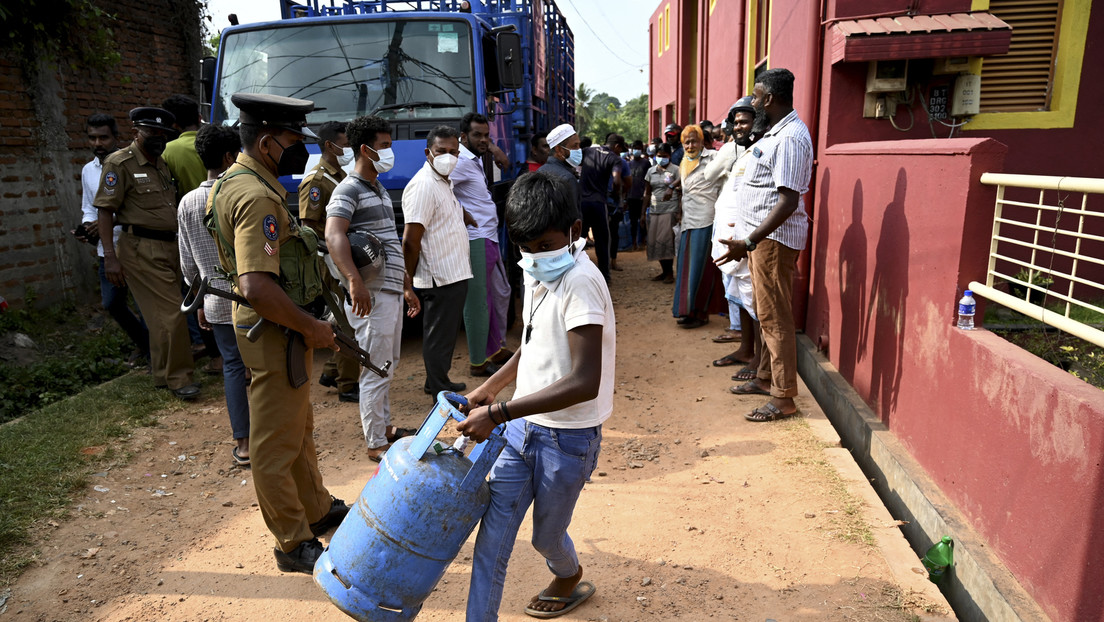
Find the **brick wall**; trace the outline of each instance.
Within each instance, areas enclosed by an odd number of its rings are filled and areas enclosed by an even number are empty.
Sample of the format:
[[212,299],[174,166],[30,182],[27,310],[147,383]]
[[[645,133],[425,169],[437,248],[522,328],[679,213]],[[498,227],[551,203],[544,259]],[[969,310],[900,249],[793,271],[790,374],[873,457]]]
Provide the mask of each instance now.
[[41,304],[93,300],[99,293],[94,249],[73,239],[68,232],[80,222],[81,168],[92,156],[86,144],[84,120],[96,111],[114,115],[119,125],[122,145],[134,136],[126,113],[133,107],[158,104],[171,93],[184,93],[198,98],[198,64],[201,53],[197,0],[114,0],[108,9],[118,18],[111,23],[121,61],[109,70],[99,71],[72,65],[64,59],[53,67],[42,61],[29,65],[0,50],[0,295],[17,306],[31,287]]

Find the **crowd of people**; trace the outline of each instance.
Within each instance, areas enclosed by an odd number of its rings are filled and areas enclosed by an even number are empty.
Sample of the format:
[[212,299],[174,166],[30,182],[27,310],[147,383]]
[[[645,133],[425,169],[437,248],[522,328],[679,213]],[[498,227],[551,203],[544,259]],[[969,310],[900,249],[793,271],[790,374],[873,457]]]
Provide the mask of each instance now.
[[[770,421],[796,413],[796,347],[790,297],[797,254],[803,248],[808,224],[800,197],[808,190],[812,152],[808,131],[792,109],[793,74],[776,68],[759,76],[753,94],[735,102],[722,129],[705,122],[682,128],[673,124],[647,146],[612,133],[596,146],[567,123],[531,137],[527,172],[516,178],[503,208],[493,201],[487,169],[516,167],[492,140],[489,120],[475,112],[429,131],[420,168],[403,190],[401,235],[390,195],[378,177],[396,165],[391,123],[374,115],[306,128],[312,101],[241,92],[230,99],[240,112],[236,128],[203,124],[195,101],[183,96],[129,112],[136,138],[115,152],[118,129],[111,115],[92,115],[86,124],[94,157],[85,168],[82,240],[98,242],[103,305],[149,361],[153,383],[186,400],[199,397],[188,317],[181,310],[182,291],[198,283],[210,288],[194,321],[221,359],[236,464],[251,467],[261,514],[277,542],[274,553],[279,570],[309,573],[324,549],[317,537],[340,524],[350,507],[329,493],[317,468],[310,389],[312,349],[336,350],[318,378],[344,401],[357,403],[369,459],[379,462],[394,442],[413,431],[391,425],[390,389],[400,357],[404,318],[421,317],[425,394],[468,390],[451,376],[454,348],[463,324],[469,351],[469,375],[486,380],[468,393],[461,433],[479,442],[497,429],[508,441],[490,476],[491,504],[476,536],[468,620],[496,620],[508,559],[526,508],[535,504],[533,546],[546,557],[554,580],[525,607],[529,614],[546,618],[569,611],[592,594],[567,531],[576,500],[597,462],[603,423],[612,413],[616,326],[608,287],[621,249],[643,249],[661,268],[653,280],[673,285],[672,312],[680,329],[704,327],[715,313],[727,313],[729,325],[714,341],[740,347],[712,364],[739,367],[731,392],[771,398],[745,416],[752,421]],[[390,373],[373,373],[336,345],[335,331],[345,331],[376,364],[390,363]],[[279,177],[303,174],[294,213]],[[514,288],[505,265],[518,250],[524,280]],[[522,323],[520,344],[510,350],[506,326],[514,314]],[[320,162],[308,172],[305,139],[318,141]],[[510,400],[495,400],[513,382],[517,385]],[[520,314],[510,311],[515,295],[521,299]],[[140,312],[128,307],[128,288]]]

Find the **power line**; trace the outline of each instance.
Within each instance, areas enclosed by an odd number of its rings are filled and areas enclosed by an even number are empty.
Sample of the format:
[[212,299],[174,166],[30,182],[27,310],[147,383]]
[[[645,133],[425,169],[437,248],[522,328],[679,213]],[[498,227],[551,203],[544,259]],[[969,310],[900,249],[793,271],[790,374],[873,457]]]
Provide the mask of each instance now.
[[[633,47],[620,33],[618,28],[614,27],[613,23],[604,12],[599,2],[595,2],[591,5],[597,9],[604,20],[611,28],[611,29],[627,47]],[[630,50],[636,53],[635,49]]]
[[620,56],[611,48],[604,41],[593,29],[588,22],[574,5],[572,0],[567,0],[567,3],[580,18],[580,20],[603,46],[616,58],[625,64],[631,67],[639,67],[642,65],[638,65],[626,60]]

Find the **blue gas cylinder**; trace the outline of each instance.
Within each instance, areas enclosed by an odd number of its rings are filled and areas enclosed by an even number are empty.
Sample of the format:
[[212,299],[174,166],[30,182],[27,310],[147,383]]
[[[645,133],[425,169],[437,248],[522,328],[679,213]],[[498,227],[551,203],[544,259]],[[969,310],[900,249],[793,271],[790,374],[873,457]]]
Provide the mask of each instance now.
[[467,404],[462,395],[440,392],[435,405],[415,436],[400,439],[386,452],[375,475],[369,479],[354,506],[332,537],[327,549],[315,564],[314,578],[336,607],[361,622],[392,622],[413,620],[487,509],[490,500],[486,477],[506,442],[498,433],[476,446],[467,458],[459,451],[434,441],[449,419],[465,420],[453,404]]

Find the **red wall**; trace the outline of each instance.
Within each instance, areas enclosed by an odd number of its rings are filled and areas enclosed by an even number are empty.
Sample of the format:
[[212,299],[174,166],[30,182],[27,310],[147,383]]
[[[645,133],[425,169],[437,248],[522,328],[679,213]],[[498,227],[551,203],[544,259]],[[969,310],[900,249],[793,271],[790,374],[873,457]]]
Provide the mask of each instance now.
[[955,301],[968,281],[984,269],[995,191],[977,182],[982,172],[1002,169],[1006,148],[995,140],[969,139],[889,141],[836,145],[822,151],[815,209],[813,275],[807,333],[827,347],[829,358],[968,519],[1017,578],[1054,620],[1104,621],[1104,499],[1101,459],[1104,454],[1104,400],[1100,391],[986,331],[963,332],[954,327]]
[[[677,117],[679,109],[685,107],[685,97],[680,95],[684,89],[680,82],[680,29],[682,9],[682,0],[662,0],[649,21],[650,36],[649,125],[651,137],[661,136],[663,127],[673,120],[667,116],[666,107],[672,104],[675,108]],[[670,47],[660,52],[659,48],[660,42],[659,34],[660,16],[668,15],[666,8],[670,6]],[[658,110],[659,116],[658,122],[655,114]]]
[[710,14],[709,0],[704,0],[699,7],[699,30],[698,63],[700,75],[697,106],[701,119],[708,119],[718,126],[722,124],[732,104],[742,96],[748,94],[741,78],[744,74],[746,19],[743,4],[738,2],[716,2]]

